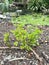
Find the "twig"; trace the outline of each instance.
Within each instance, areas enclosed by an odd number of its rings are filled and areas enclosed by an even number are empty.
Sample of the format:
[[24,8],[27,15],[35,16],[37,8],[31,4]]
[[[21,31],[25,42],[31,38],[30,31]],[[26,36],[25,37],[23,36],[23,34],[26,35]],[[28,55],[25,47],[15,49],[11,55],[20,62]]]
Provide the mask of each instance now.
[[39,61],[42,61],[42,58],[38,57],[40,56],[35,52],[36,51],[32,49],[32,51],[36,57]]
[[9,62],[16,61],[26,60],[26,58],[16,58],[9,60]]
[[15,46],[11,47],[0,47],[0,50],[9,49],[21,49],[18,47],[13,47]]
[[43,61],[41,57],[39,57],[39,55],[35,52],[36,51],[32,49],[32,51],[36,57],[38,59],[39,63],[38,65],[42,65],[43,63]]

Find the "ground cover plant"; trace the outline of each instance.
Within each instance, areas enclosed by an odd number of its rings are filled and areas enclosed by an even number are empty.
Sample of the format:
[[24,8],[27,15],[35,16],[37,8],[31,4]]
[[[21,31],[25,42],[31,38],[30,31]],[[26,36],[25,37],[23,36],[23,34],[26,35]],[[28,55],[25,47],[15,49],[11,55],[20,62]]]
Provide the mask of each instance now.
[[[15,30],[12,30],[10,31],[14,36],[15,41],[13,42],[14,46],[16,46],[20,48],[21,49],[25,49],[29,51],[30,49],[31,51],[34,46],[38,46],[39,45],[38,40],[40,36],[39,35],[41,34],[41,30],[40,30],[37,28],[31,29],[30,27],[27,29],[23,28],[25,27],[19,24],[18,27],[17,25]],[[6,33],[5,35],[4,33],[4,43],[8,46],[10,47],[11,46],[10,43],[10,33]],[[29,30],[29,28],[30,28],[30,29]]]
[[12,23],[20,23],[24,25],[24,24],[28,24],[39,25],[49,25],[49,15],[45,15],[37,13],[34,13],[30,14],[22,15],[16,18],[17,17],[14,17],[11,19]]

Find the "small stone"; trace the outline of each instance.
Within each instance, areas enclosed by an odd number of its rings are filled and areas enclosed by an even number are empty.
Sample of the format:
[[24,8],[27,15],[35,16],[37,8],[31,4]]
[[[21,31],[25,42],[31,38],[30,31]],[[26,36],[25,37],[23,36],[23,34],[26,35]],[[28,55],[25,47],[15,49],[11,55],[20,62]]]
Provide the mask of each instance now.
[[32,65],[32,61],[30,61],[30,65]]
[[23,11],[21,10],[16,10],[17,13],[21,13]]
[[31,58],[31,54],[27,53],[27,57],[30,58]]
[[26,62],[23,62],[23,65],[26,65]]
[[4,61],[1,61],[1,65],[4,65]]
[[44,42],[47,43],[47,40]]
[[47,43],[46,44],[47,46]]
[[1,20],[0,18],[0,23],[3,22],[2,18]]
[[0,15],[0,19],[6,19],[6,16],[1,14]]

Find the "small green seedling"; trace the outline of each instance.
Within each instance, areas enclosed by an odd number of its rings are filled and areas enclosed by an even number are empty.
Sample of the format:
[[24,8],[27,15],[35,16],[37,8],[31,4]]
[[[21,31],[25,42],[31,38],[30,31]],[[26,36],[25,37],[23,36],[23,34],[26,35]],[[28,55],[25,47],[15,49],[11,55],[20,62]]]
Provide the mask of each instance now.
[[[29,50],[27,51],[33,50],[31,49],[35,46],[38,46],[39,44],[37,40],[39,39],[41,32],[42,31],[37,28],[33,29],[34,30],[29,33],[24,27],[25,26],[19,25],[18,24],[15,30],[11,30],[11,33],[14,35],[15,39],[14,44],[13,42],[14,46],[20,47],[18,48]],[[9,43],[9,33],[6,33],[4,36],[4,41],[5,43]]]
[[9,33],[5,33],[4,36],[4,43],[9,47],[10,47],[9,38],[10,34]]

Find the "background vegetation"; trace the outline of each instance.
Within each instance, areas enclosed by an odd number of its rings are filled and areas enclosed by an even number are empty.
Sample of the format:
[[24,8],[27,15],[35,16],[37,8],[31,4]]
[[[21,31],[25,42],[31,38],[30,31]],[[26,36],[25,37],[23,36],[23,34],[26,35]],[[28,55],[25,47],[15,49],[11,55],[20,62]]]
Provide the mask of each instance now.
[[48,10],[49,6],[49,0],[29,0],[28,7],[28,8],[33,10],[34,11],[38,11],[38,12],[45,8],[47,8]]

